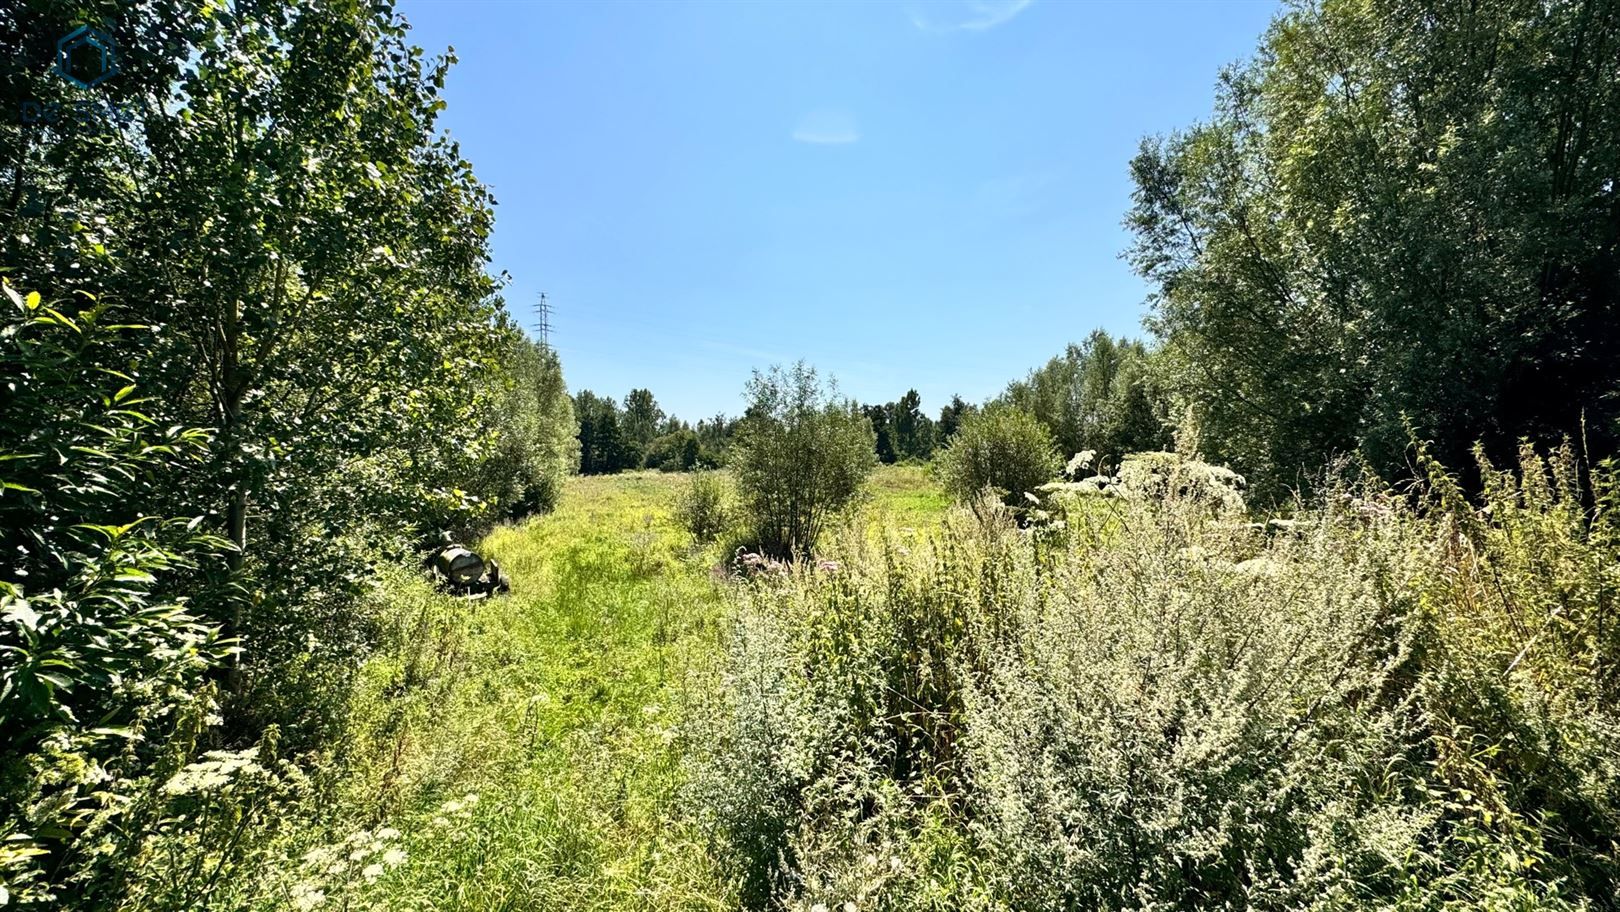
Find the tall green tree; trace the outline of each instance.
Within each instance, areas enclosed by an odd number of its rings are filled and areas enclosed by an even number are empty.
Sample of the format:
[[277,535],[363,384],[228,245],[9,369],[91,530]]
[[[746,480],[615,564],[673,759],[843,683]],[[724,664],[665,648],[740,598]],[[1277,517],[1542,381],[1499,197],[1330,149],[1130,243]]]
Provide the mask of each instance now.
[[863,405],[860,410],[872,427],[873,433],[875,455],[880,462],[887,464],[893,464],[898,458],[895,442],[895,436],[892,421],[891,405]]
[[[231,542],[229,577],[208,604],[233,634],[247,638],[243,669],[266,681],[277,662],[305,650],[311,623],[342,624],[361,580],[319,585],[346,533],[366,523],[412,524],[479,515],[489,501],[443,472],[489,434],[472,418],[480,394],[500,367],[488,353],[504,349],[494,282],[485,272],[492,200],[457,147],[436,125],[450,57],[431,59],[405,41],[405,25],[387,3],[320,2],[298,6],[246,0],[186,16],[165,5],[110,6],[101,11],[129,68],[102,86],[76,90],[81,101],[125,104],[133,117],[121,127],[100,120],[11,128],[11,182],[21,203],[0,255],[20,284],[91,292],[120,302],[136,321],[160,327],[155,348],[139,367],[161,421],[213,429],[208,468],[165,488],[164,512],[203,515]],[[40,3],[19,29],[40,42],[71,12],[66,4]],[[268,704],[255,698],[238,705],[255,714]]]
[[574,408],[579,427],[578,438],[580,446],[580,473],[585,474],[606,474],[620,471],[630,466],[630,454],[622,428],[620,412],[617,403],[612,399],[600,396],[589,390],[583,390],[575,396]]
[[561,365],[555,351],[513,330],[492,395],[487,397],[486,413],[477,417],[479,425],[493,428],[490,456],[475,463],[473,470],[485,476],[479,485],[480,494],[493,500],[496,513],[501,516],[518,516],[552,509],[560,498],[562,480],[579,469],[581,453],[573,401],[566,389]]
[[644,449],[656,437],[665,432],[662,428],[667,416],[657,404],[654,396],[649,389],[632,389],[625,397],[623,405],[623,428],[628,439]]
[[1145,144],[1134,162],[1133,265],[1156,286],[1152,327],[1165,342],[1165,365],[1175,393],[1196,411],[1208,455],[1230,461],[1273,494],[1315,472],[1328,454],[1361,450],[1378,468],[1396,472],[1404,465],[1408,423],[1448,464],[1461,465],[1475,440],[1504,457],[1521,437],[1544,441],[1584,432],[1596,458],[1614,452],[1620,412],[1620,218],[1620,9],[1613,2],[1514,0],[1481,5],[1429,0],[1297,3],[1274,23],[1253,62],[1224,74],[1211,121]]
[[1063,353],[1008,387],[1000,401],[1033,416],[1048,428],[1060,449],[1070,454],[1090,449],[1102,459],[1116,461],[1126,453],[1163,449],[1168,443],[1169,433],[1160,413],[1165,407],[1150,366],[1150,353],[1140,341],[1114,338],[1103,330],[1095,330],[1080,345],[1069,345]]
[[[200,744],[246,748],[274,729],[293,752],[318,749],[344,704],[344,687],[375,630],[361,603],[378,548],[404,550],[431,526],[486,521],[509,500],[497,464],[503,442],[556,437],[514,431],[490,405],[528,382],[539,414],[559,426],[560,378],[517,348],[487,267],[493,201],[437,120],[450,57],[432,59],[406,41],[406,26],[387,2],[80,3],[36,0],[0,8],[0,90],[13,111],[25,101],[82,104],[101,114],[0,125],[1,266],[15,288],[48,292],[68,324],[147,327],[74,348],[73,371],[122,384],[104,395],[126,407],[100,426],[125,435],[102,457],[122,481],[77,513],[72,525],[106,527],[143,549],[121,591],[95,592],[125,602],[119,612],[62,605],[64,617],[98,613],[116,627],[116,614],[184,605],[198,637],[232,636],[240,649],[218,708],[181,720],[159,692],[177,681],[196,690],[197,660],[178,678],[149,675],[166,646],[119,674],[109,697],[151,698],[146,706],[107,706],[112,717],[164,718],[172,728],[147,727],[139,750],[182,765]],[[117,878],[141,868],[112,844],[76,845],[82,817],[51,829],[51,858],[77,857],[88,869],[51,862],[80,895],[118,896]],[[55,39],[86,23],[104,29],[117,45],[120,72],[102,85],[77,88],[49,72]],[[47,786],[31,806],[72,806],[74,773],[61,754],[32,754],[13,743],[0,763],[37,771]],[[150,517],[167,517],[221,545],[222,562],[141,544]],[[0,423],[47,435],[97,417],[94,409],[43,423],[5,397]],[[72,552],[74,532],[52,522],[3,534],[33,536],[43,551]],[[133,763],[108,775],[96,801],[121,802],[142,772]],[[568,457],[556,451],[531,461],[527,487],[543,484]],[[170,448],[158,428],[193,429],[180,450],[123,450],[132,439]],[[24,827],[6,806],[6,844]],[[84,735],[99,724],[93,712],[73,721]],[[8,456],[35,452],[11,439]],[[8,347],[33,330],[5,333]],[[16,598],[36,600],[29,581]]]
[[896,454],[903,459],[925,459],[931,453],[933,444],[932,423],[922,411],[920,395],[915,389],[910,389],[896,402],[890,405]]
[[935,446],[941,448],[947,445],[957,432],[963,417],[975,409],[958,395],[953,395],[949,403],[942,407],[935,428]]

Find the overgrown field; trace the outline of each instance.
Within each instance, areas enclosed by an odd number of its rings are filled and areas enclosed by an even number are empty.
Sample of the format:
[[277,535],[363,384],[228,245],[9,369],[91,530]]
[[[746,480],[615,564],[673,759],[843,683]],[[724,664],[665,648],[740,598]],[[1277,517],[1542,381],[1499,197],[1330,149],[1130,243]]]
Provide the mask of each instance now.
[[[738,899],[685,797],[693,709],[714,702],[696,689],[713,686],[727,631],[722,545],[697,547],[671,516],[686,476],[644,472],[571,478],[555,514],[498,529],[482,543],[514,579],[510,597],[468,602],[440,595],[409,573],[395,573],[376,594],[391,621],[384,647],[364,668],[346,745],[327,769],[333,792],[305,812],[314,823],[276,835],[250,888],[264,907],[427,909],[735,909]],[[943,513],[946,500],[920,467],[892,467],[876,473],[860,515],[872,530],[899,522],[929,526]]]
[[695,552],[669,515],[682,478],[655,473],[571,478],[558,513],[496,530],[483,544],[514,579],[511,597],[465,602],[438,595],[413,578],[392,580],[384,596],[399,600],[395,640],[366,670],[356,735],[337,823],[356,821],[398,830],[405,860],[359,891],[366,900],[389,909],[589,909],[721,907],[725,895],[694,832],[671,812],[681,770],[676,724],[689,703],[690,667],[717,647],[723,611],[709,553]]
[[1321,501],[1296,504],[1293,519],[1256,524],[1222,482],[1236,476],[1163,454],[1126,466],[1108,488],[1063,484],[1021,523],[993,498],[954,512],[928,537],[840,535],[811,564],[736,587],[727,669],[713,709],[696,715],[695,803],[748,907],[800,909],[1614,909],[1620,901],[1620,688],[1616,672],[1620,526],[1613,468],[1596,468],[1583,495],[1581,468],[1566,450],[1546,461],[1526,450],[1516,470],[1484,468],[1485,493],[1475,502],[1419,453],[1428,477],[1401,493],[1369,480],[1332,486]]
[[870,481],[856,521],[835,526],[814,562],[724,574],[723,544],[697,548],[672,519],[685,478],[647,473],[572,480],[557,514],[497,531],[485,542],[516,580],[510,599],[457,603],[402,577],[386,587],[399,625],[383,655],[367,666],[339,794],[320,828],[286,836],[279,853],[308,859],[280,886],[284,903],[398,909],[1450,909],[1613,909],[1620,878],[1620,721],[1616,715],[1616,489],[1606,469],[1583,501],[1574,460],[1527,457],[1521,472],[1491,471],[1484,505],[1467,502],[1438,471],[1409,495],[1351,483],[1284,523],[1256,526],[1232,503],[1179,491],[1067,494],[1020,524],[995,500],[952,511],[922,468],[884,467]]

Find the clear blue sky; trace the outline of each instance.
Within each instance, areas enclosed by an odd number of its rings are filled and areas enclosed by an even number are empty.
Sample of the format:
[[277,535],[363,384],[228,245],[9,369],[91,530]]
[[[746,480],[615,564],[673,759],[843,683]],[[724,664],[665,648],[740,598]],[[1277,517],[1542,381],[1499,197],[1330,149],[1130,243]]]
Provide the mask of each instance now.
[[933,0],[889,3],[643,2],[536,3],[405,0],[415,42],[434,54],[453,45],[461,61],[449,76],[445,122],[498,200],[493,267],[511,273],[508,302],[532,326],[531,306],[543,289],[555,307],[554,336],[570,387],[620,397],[633,387],[650,387],[663,407],[689,420],[741,409],[741,391],[751,369],[802,358],[836,375],[844,392],[868,403],[890,401],[915,386],[932,413],[954,392],[979,402],[1096,327],[1139,335],[1146,288],[1119,257],[1130,240],[1121,223],[1131,198],[1127,164],[1142,137],[1186,126],[1208,115],[1219,68],[1251,55],[1277,6],[1273,2],[1093,4],[1071,0]]

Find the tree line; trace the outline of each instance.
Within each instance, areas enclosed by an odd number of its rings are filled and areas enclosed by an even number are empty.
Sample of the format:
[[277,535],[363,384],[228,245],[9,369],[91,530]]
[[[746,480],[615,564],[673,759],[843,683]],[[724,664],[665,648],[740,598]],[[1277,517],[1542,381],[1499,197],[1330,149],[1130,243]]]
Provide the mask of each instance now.
[[[584,389],[574,395],[573,410],[578,419],[579,467],[580,474],[606,474],[639,469],[682,471],[727,466],[734,439],[746,420],[757,412],[753,403],[735,418],[721,413],[691,424],[661,410],[651,390],[635,388],[620,401]],[[872,425],[875,456],[883,463],[927,459],[951,439],[965,414],[976,408],[956,395],[940,410],[937,420],[922,412],[920,396],[914,388],[892,403],[858,406],[859,413]]]
[[[1130,452],[1164,449],[1172,445],[1173,405],[1154,369],[1154,350],[1143,342],[1097,330],[983,403],[974,404],[955,394],[930,418],[916,389],[909,389],[894,402],[854,405],[872,430],[874,455],[879,463],[926,462],[950,444],[965,420],[986,408],[1013,409],[1029,414],[1049,431],[1055,445],[1069,455],[1088,448],[1115,460]],[[738,418],[719,414],[691,425],[661,410],[649,389],[634,389],[620,402],[585,389],[574,397],[574,412],[578,418],[581,474],[598,474],[645,468],[679,471],[726,466],[733,438],[759,407],[753,401]]]

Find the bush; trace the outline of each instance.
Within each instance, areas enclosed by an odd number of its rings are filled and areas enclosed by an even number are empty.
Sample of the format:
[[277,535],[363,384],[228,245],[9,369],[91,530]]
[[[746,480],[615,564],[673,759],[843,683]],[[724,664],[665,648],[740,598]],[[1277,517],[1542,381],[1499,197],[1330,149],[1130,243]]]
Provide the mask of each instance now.
[[722,704],[694,715],[692,743],[704,746],[691,788],[751,900],[761,907],[878,909],[1231,908],[1279,909],[1612,908],[1620,883],[1620,714],[1613,570],[1620,556],[1620,471],[1600,466],[1584,495],[1573,458],[1525,455],[1518,473],[1484,467],[1486,504],[1474,506],[1429,462],[1430,482],[1412,500],[1371,485],[1338,488],[1269,535],[1173,493],[1112,499],[1106,520],[1080,524],[1057,547],[1015,529],[1002,510],[956,511],[935,540],[835,538],[824,552],[835,562],[740,586]]
[[996,406],[964,417],[958,432],[937,460],[937,470],[944,486],[960,502],[970,502],[986,488],[992,489],[1007,505],[1022,509],[1026,501],[1026,495],[1058,475],[1062,465],[1050,433],[1043,424],[1027,412],[1006,406]]
[[731,516],[729,497],[725,482],[718,473],[711,471],[703,471],[694,473],[676,505],[676,517],[692,536],[695,542],[701,544],[711,541],[720,536],[728,527]]
[[790,369],[773,368],[766,375],[756,372],[748,387],[750,405],[735,442],[731,459],[744,511],[761,550],[779,557],[808,555],[830,517],[849,504],[876,463],[874,433],[854,403],[837,399],[834,383],[823,384],[813,369],[801,362]]
[[68,894],[100,901],[117,895],[137,868],[162,783],[192,756],[201,719],[216,709],[206,675],[231,654],[216,624],[199,615],[177,585],[226,551],[224,540],[198,532],[198,520],[147,514],[161,498],[164,474],[197,465],[209,439],[203,431],[159,426],[142,411],[150,407],[131,378],[105,365],[130,363],[123,353],[142,350],[147,327],[120,325],[104,305],[88,302],[70,317],[66,302],[48,307],[36,291],[24,298],[6,283],[0,311],[0,374],[11,379],[0,431],[0,546],[8,557],[0,567],[0,804],[0,898],[47,907]]

